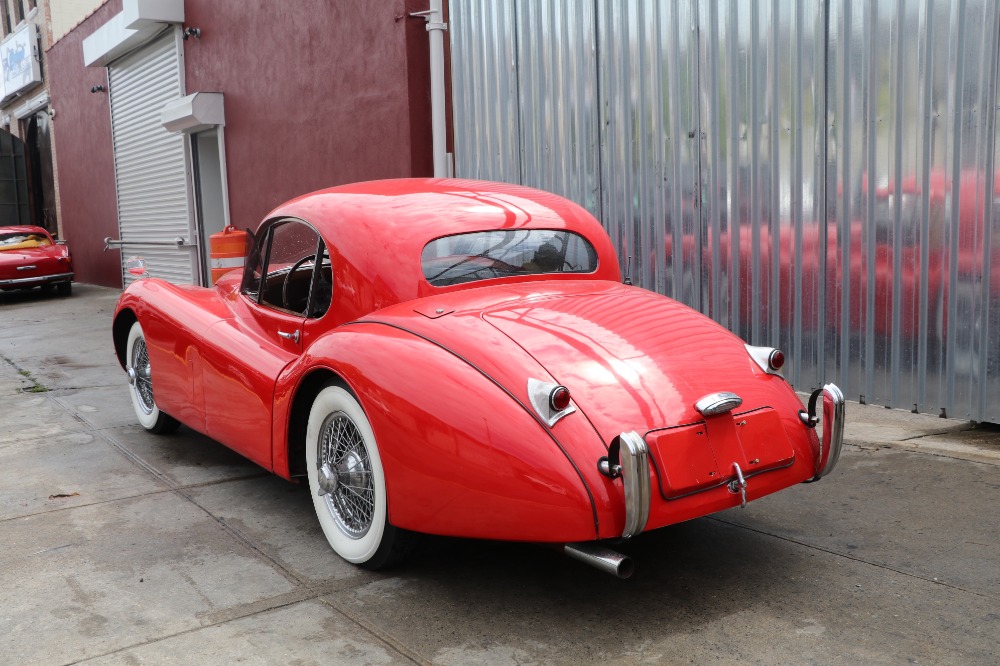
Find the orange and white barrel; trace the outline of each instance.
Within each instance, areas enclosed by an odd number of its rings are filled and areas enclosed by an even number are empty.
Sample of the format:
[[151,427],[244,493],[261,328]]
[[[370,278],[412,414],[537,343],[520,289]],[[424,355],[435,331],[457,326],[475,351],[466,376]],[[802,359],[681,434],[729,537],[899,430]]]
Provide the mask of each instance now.
[[246,231],[242,231],[233,226],[227,226],[223,231],[210,236],[210,260],[212,279],[212,284],[216,283],[222,276],[233,269],[240,268],[244,265],[244,257],[247,235]]

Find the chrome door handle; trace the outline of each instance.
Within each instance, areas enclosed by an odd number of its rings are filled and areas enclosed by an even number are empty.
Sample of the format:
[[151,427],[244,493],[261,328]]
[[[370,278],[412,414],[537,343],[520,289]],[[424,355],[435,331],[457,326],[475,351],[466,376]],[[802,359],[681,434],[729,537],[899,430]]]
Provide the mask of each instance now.
[[294,332],[285,332],[279,330],[278,335],[282,338],[298,343],[300,338],[299,330],[295,330]]

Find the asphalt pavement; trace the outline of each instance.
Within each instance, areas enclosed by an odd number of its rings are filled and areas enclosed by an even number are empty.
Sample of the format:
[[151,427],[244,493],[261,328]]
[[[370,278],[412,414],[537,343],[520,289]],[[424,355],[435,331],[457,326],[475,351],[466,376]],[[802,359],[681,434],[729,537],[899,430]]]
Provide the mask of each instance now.
[[429,538],[405,565],[380,574],[344,563],[330,551],[316,523],[307,490],[274,476],[186,427],[166,438],[148,434],[135,422],[124,376],[115,359],[109,330],[118,290],[78,284],[69,298],[30,291],[0,294],[0,664],[373,664],[402,663],[469,664],[810,663],[825,664],[1000,664],[1000,429],[849,402],[845,449],[837,469],[821,482],[795,487],[737,509],[641,535],[619,548],[635,560],[636,575],[623,582],[539,545]]

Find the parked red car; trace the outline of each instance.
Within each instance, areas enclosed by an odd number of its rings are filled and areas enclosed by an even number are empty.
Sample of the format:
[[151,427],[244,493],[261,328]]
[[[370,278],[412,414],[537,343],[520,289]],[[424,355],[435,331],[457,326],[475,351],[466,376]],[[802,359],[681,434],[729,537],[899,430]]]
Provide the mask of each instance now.
[[283,477],[308,482],[321,526],[332,548],[346,560],[373,569],[402,558],[414,533],[563,544],[568,554],[625,577],[632,563],[602,543],[733,507],[830,472],[838,460],[843,434],[843,396],[834,384],[816,391],[807,410],[779,372],[784,356],[775,348],[751,347],[706,317],[669,298],[622,283],[618,259],[608,235],[590,213],[559,196],[520,186],[472,181],[411,179],[360,183],[317,192],[283,204],[264,220],[249,244],[245,268],[228,273],[211,288],[175,285],[153,278],[136,280],[121,296],[112,326],[116,353],[128,376],[137,420],[151,432],[170,432],[182,421]]
[[54,286],[60,295],[67,295],[71,293],[73,277],[72,260],[68,247],[64,243],[59,243],[42,227],[24,225],[0,227],[0,289],[4,290]]

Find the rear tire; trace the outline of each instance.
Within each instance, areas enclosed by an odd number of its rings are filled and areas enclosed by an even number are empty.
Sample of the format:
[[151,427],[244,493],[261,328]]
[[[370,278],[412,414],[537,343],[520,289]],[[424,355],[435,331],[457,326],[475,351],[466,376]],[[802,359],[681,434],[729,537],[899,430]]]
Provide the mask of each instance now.
[[72,282],[62,282],[55,285],[57,294],[60,296],[70,296],[72,292]]
[[317,396],[310,411],[306,436],[306,465],[310,492],[321,527],[331,547],[342,559],[368,569],[381,569],[401,561],[411,550],[414,535],[395,527],[388,521],[386,484],[378,448],[372,428],[361,406],[351,392],[338,384],[328,384]]
[[136,417],[145,429],[156,434],[167,434],[176,430],[180,425],[178,421],[160,410],[154,400],[150,366],[144,334],[139,323],[135,322],[130,329],[126,350],[126,369],[129,375],[130,394]]

